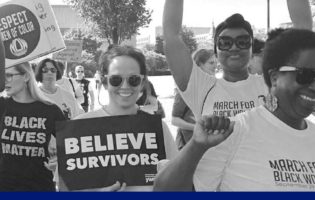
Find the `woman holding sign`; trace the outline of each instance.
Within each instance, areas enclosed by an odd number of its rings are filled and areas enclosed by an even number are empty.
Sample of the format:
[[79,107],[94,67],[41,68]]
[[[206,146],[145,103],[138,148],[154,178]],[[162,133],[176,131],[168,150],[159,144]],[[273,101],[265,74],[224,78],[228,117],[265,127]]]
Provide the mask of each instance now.
[[[146,67],[144,54],[132,47],[126,46],[121,47],[117,46],[110,49],[100,57],[100,62],[102,78],[102,83],[108,92],[109,96],[109,103],[98,110],[88,113],[79,116],[77,119],[90,118],[96,118],[109,116],[130,115],[150,115],[142,111],[141,111],[136,103],[140,93],[144,85],[144,81],[146,77]],[[167,159],[173,158],[177,152],[176,146],[174,141],[166,124],[162,122],[165,150]],[[126,190],[152,190],[152,186],[130,187],[126,186]],[[118,189],[121,187],[111,188],[114,189]]]
[[[29,63],[22,63],[5,69],[5,90],[9,98],[0,98],[0,110],[1,122],[0,126],[1,136],[0,141],[1,145],[0,156],[0,191],[55,191],[55,187],[53,180],[52,172],[47,169],[44,163],[48,161],[49,154],[48,147],[51,135],[55,135],[55,122],[65,120],[65,118],[61,110],[42,95],[37,86],[34,74]],[[5,60],[1,56],[0,61]]]

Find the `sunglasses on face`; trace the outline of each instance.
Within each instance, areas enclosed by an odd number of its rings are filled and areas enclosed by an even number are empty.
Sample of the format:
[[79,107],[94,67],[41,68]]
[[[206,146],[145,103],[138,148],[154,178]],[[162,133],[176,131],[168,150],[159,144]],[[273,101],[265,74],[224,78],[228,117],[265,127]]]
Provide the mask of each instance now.
[[84,73],[84,71],[76,71],[76,73]]
[[301,85],[309,85],[315,82],[315,69],[305,68],[301,68],[289,66],[283,66],[279,68],[280,73],[281,72],[296,72],[296,82]]
[[105,75],[105,79],[106,77],[110,85],[114,87],[118,87],[122,85],[123,81],[126,81],[127,79],[127,83],[132,87],[136,87],[140,85],[144,77],[143,75],[132,75],[125,77],[124,77],[120,75]]
[[44,73],[48,73],[49,70],[51,73],[56,73],[57,71],[57,69],[55,68],[48,68],[44,67],[44,69],[43,67],[41,71]]
[[236,47],[243,50],[244,49],[249,49],[251,46],[251,37],[248,35],[241,35],[234,38],[233,38],[229,36],[219,36],[217,43],[218,49],[222,51],[227,51],[231,49],[234,43],[236,46]]
[[20,73],[13,73],[15,74],[11,73],[13,74],[9,73],[5,73],[5,81],[10,82],[12,81],[14,76],[21,75],[23,74]]

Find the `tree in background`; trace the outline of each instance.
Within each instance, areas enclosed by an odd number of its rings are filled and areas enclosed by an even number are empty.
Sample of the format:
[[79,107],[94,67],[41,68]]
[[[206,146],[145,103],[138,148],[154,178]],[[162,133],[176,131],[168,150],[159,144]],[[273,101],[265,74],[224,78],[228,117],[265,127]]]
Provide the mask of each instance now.
[[159,54],[165,55],[164,52],[164,38],[161,36],[157,36],[156,39],[155,48],[155,52]]
[[[193,31],[188,28],[184,26],[183,26],[180,32],[180,35],[183,41],[188,48],[189,48],[190,52],[191,53],[192,53],[197,49],[198,45],[194,35]],[[160,54],[165,55],[164,52],[164,40],[163,36],[158,36],[156,37],[155,52]]]
[[138,33],[138,29],[141,27],[147,27],[151,21],[151,17],[152,11],[145,9],[146,0],[63,0],[78,12],[82,18],[89,22],[91,22],[95,24],[98,30],[99,31],[94,32],[101,38],[106,39],[109,44],[119,44],[125,40],[130,39],[133,35]]
[[195,38],[195,36],[192,30],[188,29],[187,27],[183,26],[181,31],[180,34],[182,38],[183,41],[189,49],[191,54],[192,53],[197,49],[197,46],[198,48],[197,42]]
[[63,36],[64,40],[82,40],[83,43],[82,48],[82,58],[80,63],[68,63],[68,67],[67,72],[72,71],[73,71],[75,66],[80,64],[84,66],[85,68],[85,75],[88,77],[93,77],[98,65],[98,60],[101,53],[100,47],[102,43],[96,38],[91,34],[89,30],[81,29],[71,29],[66,32],[65,32]]

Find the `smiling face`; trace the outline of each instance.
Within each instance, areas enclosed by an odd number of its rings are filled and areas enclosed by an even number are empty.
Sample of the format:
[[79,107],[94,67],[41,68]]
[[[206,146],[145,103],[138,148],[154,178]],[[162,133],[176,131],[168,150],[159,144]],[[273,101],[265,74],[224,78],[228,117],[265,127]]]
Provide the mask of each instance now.
[[20,94],[24,91],[25,91],[27,86],[26,83],[27,82],[26,75],[21,73],[14,67],[10,67],[12,68],[5,69],[5,90],[7,95],[10,96],[16,96]]
[[[279,105],[279,111],[283,113],[286,116],[292,119],[298,119],[305,118],[311,114],[315,109],[315,80],[310,84],[300,85],[296,81],[297,72],[277,72],[278,74],[277,78],[272,81],[272,90],[275,95],[278,99]],[[299,68],[304,68],[315,69],[315,49],[310,50],[305,50],[301,51],[296,62],[290,65]]]
[[[251,53],[252,49],[251,47],[248,49],[239,49],[234,43],[231,49],[224,51],[226,50],[220,50],[217,46],[217,54],[218,60],[223,68],[223,71],[226,72],[234,73],[238,73],[242,71],[247,71],[247,66],[251,57]],[[224,30],[220,33],[219,37],[226,36],[230,37],[235,39],[236,37],[241,36],[248,35],[249,37],[249,34],[245,29],[241,28],[229,28]]]
[[[108,77],[107,79],[107,83],[106,87],[108,91],[109,95],[109,104],[110,104],[123,108],[127,109],[132,107],[135,106],[138,97],[141,90],[143,86],[143,80],[138,86],[134,87],[129,85],[127,79],[123,79],[123,81],[121,85],[116,87],[111,85],[108,80]],[[140,67],[137,61],[134,59],[130,57],[126,56],[118,56],[113,59],[108,68],[108,76],[115,75],[119,75],[123,77],[128,77],[131,75],[140,75]]]

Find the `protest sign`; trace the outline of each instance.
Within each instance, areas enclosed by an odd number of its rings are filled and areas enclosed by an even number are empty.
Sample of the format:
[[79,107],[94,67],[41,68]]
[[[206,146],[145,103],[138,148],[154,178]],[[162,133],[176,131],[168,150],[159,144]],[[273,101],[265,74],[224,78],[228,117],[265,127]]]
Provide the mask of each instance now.
[[8,67],[24,62],[32,60],[36,58],[65,48],[63,40],[52,9],[47,0],[12,0],[0,5],[0,30],[4,45],[6,57],[6,67]]
[[80,62],[81,58],[82,48],[83,42],[80,40],[65,40],[66,49],[63,50],[53,54],[53,59],[68,62]]
[[156,174],[156,166],[158,161],[166,158],[162,125],[160,116],[143,114],[145,115],[123,116],[118,116],[88,119],[83,119],[57,123],[57,150],[59,178],[59,187],[61,191],[86,189],[95,188],[101,188],[112,185],[117,181],[124,182],[129,186],[141,186],[152,185]]

